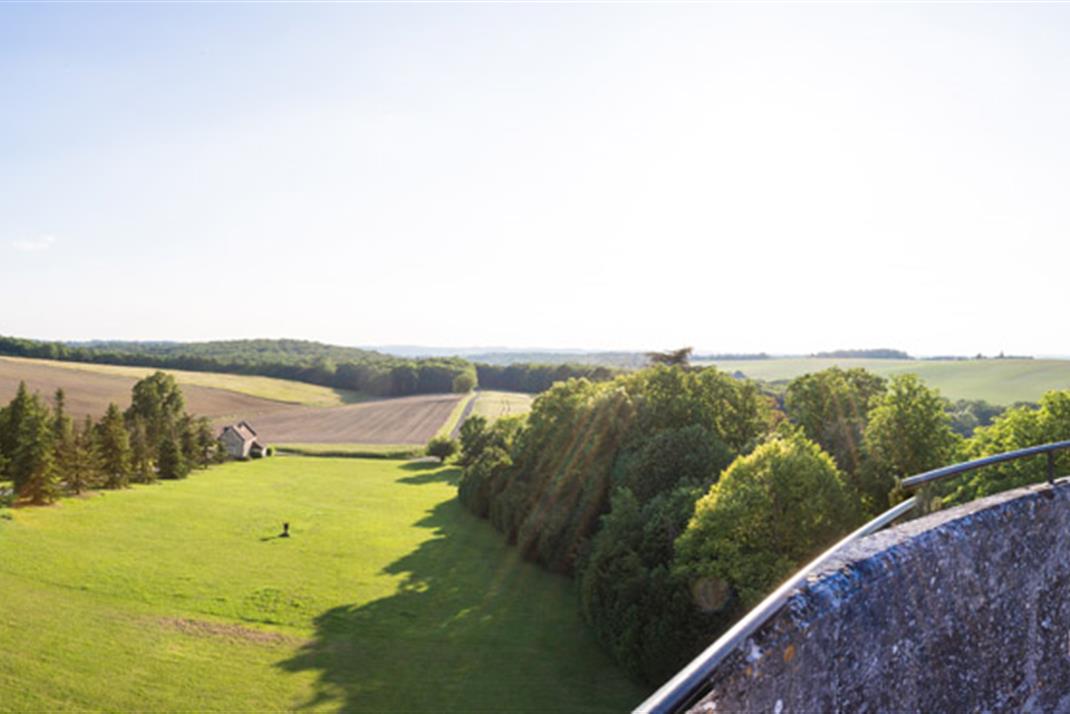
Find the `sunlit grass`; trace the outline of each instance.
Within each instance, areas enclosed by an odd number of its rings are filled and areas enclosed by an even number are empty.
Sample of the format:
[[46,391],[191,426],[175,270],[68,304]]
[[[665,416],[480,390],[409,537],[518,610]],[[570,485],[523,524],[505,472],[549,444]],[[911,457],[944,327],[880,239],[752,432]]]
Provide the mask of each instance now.
[[535,395],[514,392],[494,391],[479,391],[471,414],[485,417],[490,423],[501,417],[527,413],[530,409]]
[[[282,457],[217,467],[182,481],[63,500],[56,507],[15,509],[11,520],[0,519],[0,710],[284,710],[303,706],[348,711],[625,710],[644,695],[613,667],[578,619],[573,582],[526,564],[487,524],[464,511],[455,500],[456,469],[395,461]],[[291,524],[292,538],[277,538],[284,520]]]

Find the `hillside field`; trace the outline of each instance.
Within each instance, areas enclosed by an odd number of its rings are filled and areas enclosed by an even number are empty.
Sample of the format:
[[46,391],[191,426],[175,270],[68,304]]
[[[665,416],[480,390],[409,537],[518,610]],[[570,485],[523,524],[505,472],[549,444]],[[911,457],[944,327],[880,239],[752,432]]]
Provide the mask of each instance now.
[[485,417],[489,422],[493,422],[502,417],[527,413],[531,408],[535,395],[523,393],[498,391],[480,391],[477,395],[471,414]]
[[[247,419],[268,442],[279,444],[346,444],[362,451],[372,445],[422,445],[439,432],[452,430],[468,396],[457,394],[435,394],[387,399],[359,399],[353,394],[337,394],[334,390],[285,380],[212,373],[166,371],[181,385],[188,412],[213,419],[217,426],[240,419]],[[48,401],[59,386],[65,390],[69,412],[79,418],[87,414],[97,419],[112,401],[126,409],[134,382],[155,370],[137,368],[0,357],[0,404],[12,399],[21,380]]]
[[[487,523],[467,514],[455,499],[456,469],[391,461],[282,457],[215,467],[185,480],[61,500],[57,506],[0,511],[0,710],[158,710],[489,711],[625,711],[646,694],[617,671],[578,618],[573,583],[524,562]],[[291,522],[292,538],[277,538],[283,520]]]
[[[314,385],[302,382],[266,377],[165,369],[183,388],[200,387],[226,391],[270,401],[325,407],[356,403],[364,399],[359,393]],[[0,356],[0,398],[13,374],[49,375],[44,381],[61,381],[71,377],[55,370],[67,370],[84,375],[81,379],[103,383],[109,380],[94,377],[113,377],[113,383],[133,383],[158,370],[153,368],[21,358]]]
[[742,371],[747,377],[769,381],[786,380],[833,366],[844,368],[861,367],[885,377],[905,373],[915,373],[930,386],[939,389],[942,395],[950,399],[982,399],[995,404],[1008,405],[1021,401],[1037,401],[1046,391],[1070,389],[1070,360],[1040,359],[1031,360],[997,359],[952,361],[857,359],[790,358],[784,359],[725,361],[714,363],[718,368],[730,372]]

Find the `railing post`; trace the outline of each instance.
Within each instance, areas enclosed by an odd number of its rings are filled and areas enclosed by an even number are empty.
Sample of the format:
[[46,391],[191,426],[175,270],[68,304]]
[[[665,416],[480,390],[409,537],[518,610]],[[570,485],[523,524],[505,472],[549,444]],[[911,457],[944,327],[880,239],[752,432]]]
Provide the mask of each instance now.
[[1055,469],[1055,458],[1054,451],[1047,451],[1047,480],[1049,485],[1054,487]]

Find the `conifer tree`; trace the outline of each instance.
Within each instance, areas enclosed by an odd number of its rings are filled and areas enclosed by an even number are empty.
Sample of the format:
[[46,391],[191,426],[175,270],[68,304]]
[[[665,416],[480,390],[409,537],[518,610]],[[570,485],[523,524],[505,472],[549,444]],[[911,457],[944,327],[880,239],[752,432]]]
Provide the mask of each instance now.
[[77,495],[90,488],[96,487],[101,482],[101,466],[94,436],[92,420],[87,416],[81,430],[75,434],[69,453],[63,460],[63,474],[69,491]]
[[55,440],[51,415],[46,405],[41,402],[37,395],[33,395],[29,400],[21,417],[17,434],[17,445],[13,452],[10,469],[16,494],[34,504],[39,505],[52,501],[56,494]]
[[175,479],[184,478],[188,472],[186,462],[179,443],[173,432],[166,432],[160,440],[158,458],[159,472],[160,478]]
[[21,430],[26,417],[33,408],[33,399],[25,383],[20,381],[16,395],[4,410],[0,422],[0,453],[4,454],[7,460],[7,466],[3,474],[13,479],[14,475],[12,471],[15,453],[19,443]]
[[199,417],[195,422],[195,427],[196,451],[197,455],[196,464],[199,468],[206,468],[213,460],[214,454],[213,452],[216,447],[216,439],[210,421],[205,417]]
[[125,487],[129,483],[131,453],[129,436],[124,425],[123,418],[118,406],[112,402],[96,429],[98,445],[103,473],[104,487],[113,489]]
[[143,418],[135,415],[129,422],[129,439],[131,451],[131,480],[140,483],[149,483],[156,480],[155,461],[156,450],[150,441],[146,424]]

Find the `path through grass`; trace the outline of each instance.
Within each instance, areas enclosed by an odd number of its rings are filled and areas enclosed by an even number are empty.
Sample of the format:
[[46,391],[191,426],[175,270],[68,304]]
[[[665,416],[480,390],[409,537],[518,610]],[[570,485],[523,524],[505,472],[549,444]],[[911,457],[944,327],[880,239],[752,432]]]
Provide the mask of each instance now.
[[[573,583],[523,562],[486,523],[467,514],[454,499],[456,469],[388,461],[283,457],[217,467],[183,481],[65,500],[53,508],[15,510],[11,520],[0,519],[0,710],[275,710],[307,707],[349,711],[620,711],[635,705],[644,695],[612,666],[578,618]],[[277,539],[283,520],[291,522],[292,539]]]

